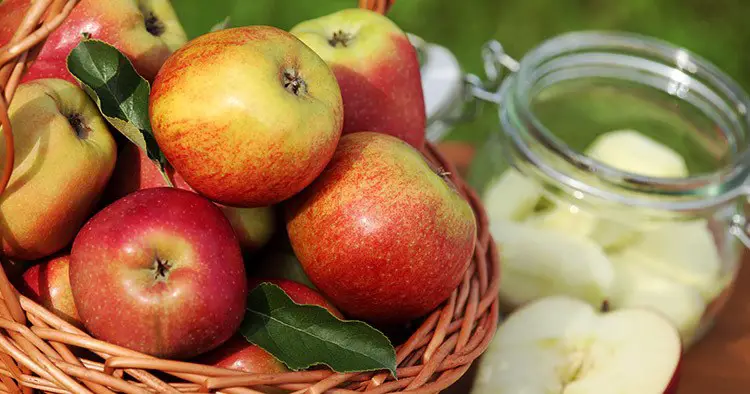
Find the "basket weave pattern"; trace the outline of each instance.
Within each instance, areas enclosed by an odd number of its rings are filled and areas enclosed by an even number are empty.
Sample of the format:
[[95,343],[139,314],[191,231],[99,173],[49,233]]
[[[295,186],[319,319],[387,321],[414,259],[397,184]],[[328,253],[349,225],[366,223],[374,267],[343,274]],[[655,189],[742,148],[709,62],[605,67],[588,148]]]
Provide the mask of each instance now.
[[[434,393],[445,389],[461,377],[488,346],[496,328],[498,317],[497,289],[499,285],[498,256],[489,233],[484,209],[476,195],[456,174],[456,170],[430,143],[423,151],[426,158],[445,170],[471,204],[478,218],[477,240],[473,259],[461,283],[446,302],[426,318],[405,343],[397,346],[398,380],[382,372],[354,373],[343,374],[325,370],[302,371],[279,374],[252,374],[197,364],[159,359],[95,339],[16,291],[4,271],[0,269],[0,393],[30,393],[36,390],[52,393],[146,393],[219,392],[231,394],[265,393],[278,389],[302,393],[386,393],[397,392]],[[5,190],[11,175],[14,160],[12,132],[7,110],[24,69],[32,62],[48,34],[60,25],[76,5],[77,0],[35,0],[12,40],[0,50],[0,122],[4,139],[4,165],[0,180],[0,194]],[[360,0],[358,5],[384,14],[395,0]]]

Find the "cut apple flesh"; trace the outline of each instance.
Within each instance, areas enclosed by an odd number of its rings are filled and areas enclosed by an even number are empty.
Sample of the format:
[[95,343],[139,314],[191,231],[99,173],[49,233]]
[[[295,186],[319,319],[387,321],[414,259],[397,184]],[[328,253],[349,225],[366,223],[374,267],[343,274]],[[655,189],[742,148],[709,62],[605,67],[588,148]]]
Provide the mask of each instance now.
[[513,168],[507,170],[498,178],[489,185],[483,197],[485,203],[488,216],[491,220],[521,220],[531,213],[534,207],[542,196],[542,191],[541,186],[528,179]]
[[583,301],[563,296],[542,298],[512,313],[500,326],[495,337],[480,361],[478,373],[472,389],[472,394],[602,394],[662,394],[671,384],[678,366],[682,350],[678,333],[668,321],[656,313],[645,309],[623,309],[603,314]]
[[689,342],[694,336],[707,305],[701,294],[697,289],[670,278],[663,276],[653,268],[660,263],[653,261],[636,250],[627,250],[610,257],[614,267],[616,280],[610,301],[613,308],[645,307],[653,309],[663,314],[680,332],[684,341]]
[[493,237],[500,247],[500,257],[503,269],[500,286],[500,297],[504,303],[517,306],[544,296],[556,294],[566,294],[584,299],[594,305],[600,305],[608,296],[614,280],[614,273],[610,262],[598,245],[586,239],[507,221],[496,221],[491,224],[491,230]]
[[[691,340],[704,314],[705,308],[726,286],[728,276],[722,273],[721,257],[707,222],[703,220],[657,224],[651,222],[647,228],[637,218],[629,225],[596,216],[594,211],[584,211],[563,202],[552,202],[553,206],[537,213],[532,206],[542,200],[542,189],[514,169],[505,173],[490,191],[485,202],[489,212],[496,212],[495,216],[490,215],[493,235],[499,247],[504,272],[501,280],[500,297],[507,305],[517,306],[542,297],[558,294],[576,296],[596,306],[607,298],[615,309],[639,306],[648,307],[664,315],[679,329],[687,343]],[[632,130],[620,130],[604,134],[596,139],[586,151],[586,155],[620,170],[654,177],[679,178],[689,174],[685,161],[677,152]]]

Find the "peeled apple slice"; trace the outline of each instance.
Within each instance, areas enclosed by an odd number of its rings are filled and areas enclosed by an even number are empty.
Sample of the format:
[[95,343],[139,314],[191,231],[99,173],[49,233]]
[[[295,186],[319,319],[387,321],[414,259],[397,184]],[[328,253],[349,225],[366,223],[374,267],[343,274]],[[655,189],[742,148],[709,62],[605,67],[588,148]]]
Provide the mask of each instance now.
[[676,326],[682,336],[684,345],[691,342],[700,323],[702,317],[707,306],[706,302],[696,288],[662,276],[651,268],[659,263],[651,260],[636,251],[630,250],[610,256],[615,272],[616,279],[610,302],[613,308],[623,308],[640,307],[649,308],[662,314]]
[[[585,152],[587,156],[620,170],[645,176],[668,178],[682,178],[688,176],[688,168],[682,156],[670,148],[645,136],[634,130],[625,130],[610,131],[596,138]],[[637,236],[635,229],[629,228],[623,224],[608,220],[600,220],[592,231],[592,239],[608,250],[619,248],[634,240]]]
[[683,157],[668,147],[649,138],[634,130],[619,130],[603,134],[593,141],[586,152],[587,156],[620,170],[649,177],[676,178],[687,177],[688,169]]
[[486,190],[483,200],[488,216],[491,221],[496,220],[520,220],[530,213],[543,194],[541,186],[528,179],[516,170],[511,168],[502,173]]
[[499,293],[501,301],[512,306],[518,306],[541,297],[558,294],[571,295],[582,299],[596,306],[600,306],[608,297],[614,281],[614,273],[611,263],[598,245],[586,239],[548,230],[535,228],[527,225],[505,221],[496,221],[491,224],[491,232],[500,252],[500,256],[503,266]]
[[531,226],[537,228],[560,232],[575,236],[588,237],[592,236],[597,223],[597,219],[589,213],[580,209],[576,206],[569,204],[561,203],[552,208],[551,210],[530,216],[525,222]]
[[717,283],[721,282],[721,261],[715,241],[705,220],[696,221],[667,223],[655,229],[643,232],[638,241],[627,247],[627,250],[637,253],[649,259],[651,268],[664,276],[688,285],[695,286],[703,295],[707,299],[713,299],[717,294],[717,290],[721,290]]
[[515,311],[499,327],[495,337],[479,362],[477,375],[471,394],[653,394],[672,393],[676,388],[676,372],[682,352],[679,334],[669,322],[657,313],[644,309],[625,309],[603,313],[583,301],[564,296],[555,296],[538,300]]

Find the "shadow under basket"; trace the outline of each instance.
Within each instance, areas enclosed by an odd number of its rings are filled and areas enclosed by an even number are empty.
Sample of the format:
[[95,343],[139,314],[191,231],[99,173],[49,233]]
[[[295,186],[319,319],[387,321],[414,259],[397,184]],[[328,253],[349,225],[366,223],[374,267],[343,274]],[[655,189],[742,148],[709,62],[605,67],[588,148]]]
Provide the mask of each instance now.
[[[472,206],[478,222],[477,239],[473,259],[460,284],[441,306],[426,317],[405,342],[397,346],[397,379],[382,371],[343,374],[325,370],[313,370],[275,374],[253,374],[192,363],[160,359],[95,339],[31,300],[20,295],[10,283],[4,269],[0,271],[0,393],[35,392],[64,393],[183,393],[188,392],[241,394],[287,392],[312,393],[389,393],[396,392],[435,393],[445,389],[458,380],[489,345],[497,327],[499,311],[497,297],[500,276],[497,251],[490,235],[487,218],[479,198],[458,175],[453,166],[429,142],[423,151],[425,157],[446,172]],[[12,131],[7,109],[23,72],[48,34],[61,24],[77,4],[78,0],[39,0],[32,4],[12,41],[0,49],[0,122],[5,139],[4,154],[5,170],[0,179],[0,194],[4,191],[10,178],[14,160]],[[383,13],[387,12],[393,1],[360,0],[359,6]]]

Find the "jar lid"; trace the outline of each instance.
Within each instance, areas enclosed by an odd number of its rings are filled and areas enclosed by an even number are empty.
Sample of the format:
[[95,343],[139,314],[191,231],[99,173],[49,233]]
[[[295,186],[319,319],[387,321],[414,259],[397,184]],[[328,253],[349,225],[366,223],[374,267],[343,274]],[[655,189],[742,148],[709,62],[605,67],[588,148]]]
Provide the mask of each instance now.
[[441,121],[449,118],[461,109],[464,93],[464,74],[458,61],[451,51],[444,47],[436,44],[426,42],[419,37],[408,33],[409,40],[416,49],[419,56],[421,79],[424,96],[427,121],[427,138],[432,141],[436,141],[443,137],[449,129],[449,125]]

